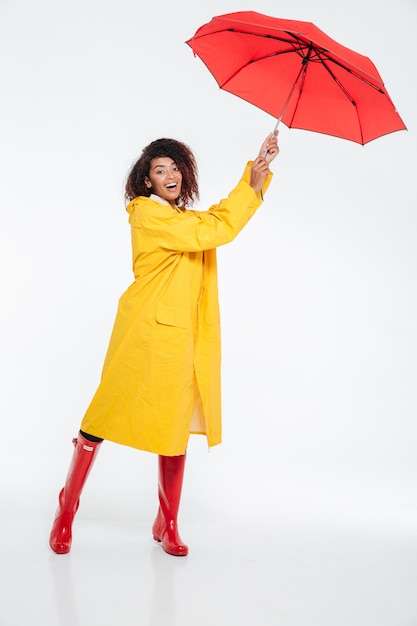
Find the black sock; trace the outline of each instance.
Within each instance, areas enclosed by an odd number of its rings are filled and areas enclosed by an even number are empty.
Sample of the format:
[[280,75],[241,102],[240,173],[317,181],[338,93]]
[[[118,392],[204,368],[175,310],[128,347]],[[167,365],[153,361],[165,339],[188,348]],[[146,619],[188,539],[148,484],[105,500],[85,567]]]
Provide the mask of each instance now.
[[89,434],[84,432],[85,431],[80,430],[80,434],[86,439],[91,442],[97,442],[95,443],[102,442],[103,440],[103,439]]

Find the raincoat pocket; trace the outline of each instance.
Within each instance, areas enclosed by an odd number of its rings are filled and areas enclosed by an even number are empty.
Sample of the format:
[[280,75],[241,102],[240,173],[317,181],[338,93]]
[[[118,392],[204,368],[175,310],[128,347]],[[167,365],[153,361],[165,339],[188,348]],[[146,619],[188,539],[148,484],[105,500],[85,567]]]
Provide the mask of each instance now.
[[182,328],[190,328],[191,326],[190,313],[185,309],[176,308],[168,305],[160,305],[156,312],[156,319],[158,323],[163,325]]
[[187,345],[191,336],[191,322],[189,312],[184,309],[175,308],[168,305],[160,305],[156,312],[156,323],[151,342],[151,348],[153,352],[159,354],[159,358],[163,358],[164,368],[168,367],[169,359],[175,357],[175,359],[181,358],[184,359],[187,353]]

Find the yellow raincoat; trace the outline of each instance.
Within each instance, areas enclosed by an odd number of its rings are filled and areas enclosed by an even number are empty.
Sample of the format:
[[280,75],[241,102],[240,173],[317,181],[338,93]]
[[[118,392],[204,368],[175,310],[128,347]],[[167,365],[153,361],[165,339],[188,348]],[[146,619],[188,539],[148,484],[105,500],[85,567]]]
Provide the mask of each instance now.
[[[250,162],[241,180],[228,197],[206,211],[174,209],[159,198],[136,197],[127,207],[132,235],[133,268],[135,281],[120,298],[118,310],[103,369],[101,382],[83,419],[81,429],[89,434],[136,448],[167,456],[177,456],[185,453],[190,432],[206,434],[209,447],[221,443],[220,364],[220,328],[216,260],[216,247],[232,241],[253,215],[261,203],[261,194],[256,194],[249,184]],[[272,175],[268,175],[263,190],[267,189]]]

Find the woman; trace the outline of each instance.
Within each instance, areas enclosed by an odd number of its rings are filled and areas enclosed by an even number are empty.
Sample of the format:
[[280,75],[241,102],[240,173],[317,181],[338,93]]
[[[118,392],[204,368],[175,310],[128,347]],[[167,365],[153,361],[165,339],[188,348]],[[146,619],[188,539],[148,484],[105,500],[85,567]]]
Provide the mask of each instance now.
[[59,505],[50,536],[50,547],[58,554],[70,552],[72,537],[72,525],[82,490],[102,441],[106,439],[159,455],[159,509],[153,527],[153,535],[167,553],[178,556],[187,555],[188,549],[179,536],[177,522],[187,444],[190,433],[206,434],[209,447],[221,443],[220,372],[220,328],[217,287],[216,247],[232,241],[259,207],[272,175],[268,166],[279,152],[276,131],[263,142],[258,157],[247,165],[243,177],[227,198],[203,212],[188,209],[198,197],[197,168],[194,157],[187,145],[172,139],[159,139],[147,146],[129,174],[126,185],[127,209],[131,226],[134,282],[121,297],[115,323],[104,363],[101,382],[81,424],[79,435],[73,441],[75,449],[65,485],[59,495]]

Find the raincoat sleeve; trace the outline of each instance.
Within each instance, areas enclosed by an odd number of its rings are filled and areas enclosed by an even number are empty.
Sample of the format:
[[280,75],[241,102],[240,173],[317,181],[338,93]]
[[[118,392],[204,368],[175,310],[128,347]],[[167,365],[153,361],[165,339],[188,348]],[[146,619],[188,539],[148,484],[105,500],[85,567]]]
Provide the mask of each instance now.
[[251,161],[249,162],[240,181],[227,197],[203,212],[190,210],[176,212],[170,207],[154,202],[142,202],[134,200],[128,208],[130,215],[130,223],[133,228],[138,228],[142,237],[149,238],[161,248],[175,251],[192,252],[212,249],[231,242],[243,228],[261,204],[263,195],[270,184],[272,174],[267,175],[261,192],[257,193],[249,186]]

